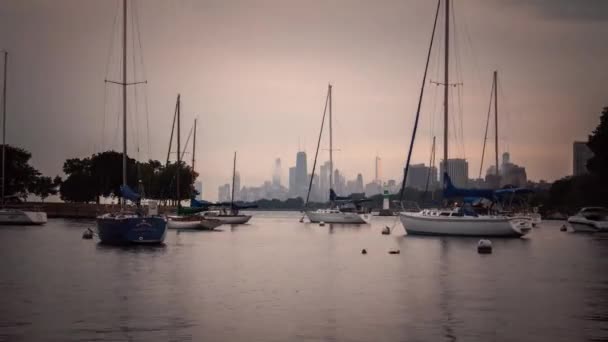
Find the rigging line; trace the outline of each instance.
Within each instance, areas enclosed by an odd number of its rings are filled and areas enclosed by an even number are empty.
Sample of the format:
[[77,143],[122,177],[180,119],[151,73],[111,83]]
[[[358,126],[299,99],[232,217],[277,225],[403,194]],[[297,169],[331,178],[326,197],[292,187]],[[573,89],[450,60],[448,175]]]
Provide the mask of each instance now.
[[188,144],[192,135],[194,127],[194,125],[193,125],[190,130],[188,134],[187,139],[185,142],[184,146],[181,152],[182,152],[180,158],[182,161],[183,159],[187,149]]
[[486,125],[483,143],[482,153],[480,167],[479,174],[479,178],[481,178],[482,173],[485,154],[486,145],[487,141],[487,137],[488,133],[491,110],[493,102],[492,100],[493,98],[492,93],[493,95],[495,85],[493,81],[492,84],[490,95],[490,99],[487,116]]
[[[133,122],[132,127],[134,128],[135,132],[137,155],[139,159],[140,142],[139,133],[139,120],[138,116],[139,112],[138,97],[138,85],[134,83],[133,88],[134,101],[131,101],[134,108],[133,118]],[[135,38],[135,27],[134,12],[133,8],[136,7],[135,3],[131,1],[131,28],[132,56],[133,68],[133,83],[137,82],[137,68],[136,61]]]
[[441,1],[439,0],[437,6],[436,14],[434,22],[433,27],[425,68],[423,78],[421,84],[421,89],[420,93],[412,136],[409,149],[405,168],[403,176],[401,190],[400,188],[399,202],[402,202],[410,163],[418,125],[424,92],[429,64],[430,60],[434,37],[437,25],[437,19],[439,16],[439,12]]
[[304,209],[306,209],[309,201],[309,198],[316,169],[317,159],[322,136],[323,129],[326,115],[328,106],[330,93],[328,87],[328,91],[326,96],[326,100],[324,108],[321,126],[319,134],[317,147],[316,149],[315,158],[313,164],[313,168],[311,174],[310,180],[305,203],[304,204]]
[[[503,113],[501,117],[504,116],[506,120],[502,121],[506,123],[507,129],[502,129],[501,132],[509,131],[507,132],[513,132],[511,125],[511,117],[510,106],[504,91],[502,87],[502,84],[499,79],[497,83],[499,96],[501,100],[502,105],[501,106],[501,113]],[[508,152],[510,151],[509,140],[510,139],[504,138],[506,146],[506,151]]]
[[169,146],[167,154],[166,164],[168,167],[171,151],[172,143],[175,129],[177,114],[178,107],[177,106],[177,101],[176,103],[175,110],[173,119],[172,130],[171,130]]

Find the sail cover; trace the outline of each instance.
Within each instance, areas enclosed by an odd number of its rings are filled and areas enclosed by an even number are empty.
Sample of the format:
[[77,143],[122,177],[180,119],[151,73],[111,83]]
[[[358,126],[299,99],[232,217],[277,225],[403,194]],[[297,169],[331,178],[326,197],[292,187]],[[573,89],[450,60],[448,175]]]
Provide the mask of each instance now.
[[135,192],[127,185],[121,185],[120,189],[122,197],[129,200],[133,202],[137,202],[140,200],[141,196]]
[[492,200],[494,199],[494,190],[488,189],[463,189],[457,188],[453,185],[451,180],[447,173],[444,173],[444,184],[443,193],[444,197],[448,198],[461,197],[471,197],[484,198]]

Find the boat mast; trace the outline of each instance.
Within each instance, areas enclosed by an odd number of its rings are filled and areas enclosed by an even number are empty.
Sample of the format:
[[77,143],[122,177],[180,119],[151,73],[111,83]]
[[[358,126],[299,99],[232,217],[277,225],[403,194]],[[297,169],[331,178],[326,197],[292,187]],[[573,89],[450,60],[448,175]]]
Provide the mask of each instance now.
[[[123,76],[123,80],[122,84],[123,88],[123,158],[122,173],[123,187],[127,187],[127,0],[123,0],[123,66],[122,70]],[[123,197],[122,204],[124,206],[126,202]]]
[[497,81],[497,71],[494,71],[494,92],[495,126],[495,155],[496,175],[499,176],[499,162],[498,141],[498,103],[497,90],[498,86]]
[[329,148],[330,160],[330,164],[329,183],[330,189],[333,189],[333,145],[332,116],[332,85],[328,84],[329,109]]
[[192,177],[192,187],[191,198],[195,198],[194,180],[195,181],[194,175],[195,175],[194,167],[195,169],[195,157],[196,137],[196,128],[197,120],[195,117],[194,124],[194,132],[192,150],[192,167],[191,171]]
[[6,143],[5,139],[6,135],[6,101],[7,95],[6,97],[7,91],[7,70],[8,52],[4,50],[4,61],[3,84],[3,95],[2,99],[3,103],[3,111],[2,144],[2,176],[1,199],[1,204],[4,205],[5,193],[5,167]]
[[[195,117],[194,123],[194,127],[192,153],[192,173],[194,176],[195,160],[195,156],[196,138],[196,132],[197,124],[197,120]],[[193,180],[194,182],[194,179]]]
[[235,151],[234,153],[233,168],[232,186],[231,201],[231,210],[233,210],[234,206],[234,199],[235,187],[234,189],[235,182],[235,178],[236,162],[236,158],[237,152]]
[[176,182],[177,190],[176,188],[177,200],[177,207],[180,208],[180,175],[181,163],[181,159],[180,148],[181,150],[180,139],[181,135],[180,130],[180,118],[181,104],[180,99],[181,95],[178,93],[177,102],[177,171]]
[[448,164],[448,107],[449,85],[449,16],[450,0],[446,0],[445,5],[445,55],[444,82],[444,147],[444,151],[443,155],[445,168],[444,172],[447,174],[449,169]]

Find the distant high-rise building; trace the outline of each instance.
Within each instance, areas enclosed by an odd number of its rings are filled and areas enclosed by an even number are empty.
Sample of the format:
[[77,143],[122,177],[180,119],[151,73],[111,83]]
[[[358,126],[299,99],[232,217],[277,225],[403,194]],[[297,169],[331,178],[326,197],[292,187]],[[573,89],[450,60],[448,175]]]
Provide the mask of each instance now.
[[218,187],[218,201],[221,202],[229,202],[230,200],[231,193],[230,190],[230,184],[225,184],[223,185]]
[[325,163],[320,166],[319,187],[320,199],[323,201],[327,201],[329,198],[329,175],[330,165],[329,161],[326,161]]
[[296,156],[296,166],[295,181],[296,191],[297,195],[303,198],[305,197],[308,188],[308,184],[307,159],[305,151],[299,151]]
[[573,144],[573,175],[576,176],[588,173],[587,166],[587,161],[593,157],[593,153],[588,147],[586,142],[575,141]]
[[[455,187],[459,187],[466,188],[468,181],[468,162],[464,159],[456,159],[448,159],[448,168],[447,172]],[[441,161],[440,165],[441,173],[441,181],[443,185],[444,179],[445,161]]]
[[355,188],[353,192],[356,193],[364,193],[364,187],[363,178],[361,173],[360,172],[357,176],[355,183]]
[[272,180],[272,185],[276,187],[280,187],[281,183],[281,159],[279,158],[278,157],[275,161],[275,163],[274,170]]
[[437,170],[434,166],[429,168],[423,164],[415,164],[410,166],[408,172],[406,183],[406,187],[414,188],[420,190],[425,190],[427,185],[427,179],[428,181],[428,190],[434,190],[437,186]]
[[241,188],[240,186],[241,182],[240,180],[240,176],[239,172],[235,172],[234,187],[234,201],[238,201],[241,200],[240,193]]
[[291,196],[297,196],[296,179],[296,167],[290,167],[289,170],[289,192]]
[[198,193],[195,198],[198,200],[201,200],[203,197],[203,185],[202,181],[195,181],[194,185],[195,189]]

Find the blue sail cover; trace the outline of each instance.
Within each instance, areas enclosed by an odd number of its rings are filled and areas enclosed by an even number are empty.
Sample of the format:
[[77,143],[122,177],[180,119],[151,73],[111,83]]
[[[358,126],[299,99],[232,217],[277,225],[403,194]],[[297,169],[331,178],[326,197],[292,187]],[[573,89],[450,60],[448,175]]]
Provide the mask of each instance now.
[[447,198],[462,197],[471,197],[484,198],[492,200],[495,198],[494,194],[494,190],[488,189],[464,189],[456,188],[453,184],[450,178],[447,173],[444,173],[444,181],[443,196]]
[[345,197],[337,196],[337,195],[333,189],[330,189],[330,200],[333,201],[352,201],[352,198],[350,197]]
[[212,203],[207,201],[201,200],[196,200],[195,198],[191,198],[190,205],[190,207],[195,208],[203,208],[208,207],[212,205]]
[[129,200],[133,202],[137,202],[140,200],[141,196],[135,192],[127,185],[121,185],[120,189],[121,191],[121,196],[124,198]]
[[520,187],[516,188],[509,188],[499,189],[495,191],[495,195],[498,197],[515,194],[527,194],[534,193],[534,190],[527,188],[523,188]]

